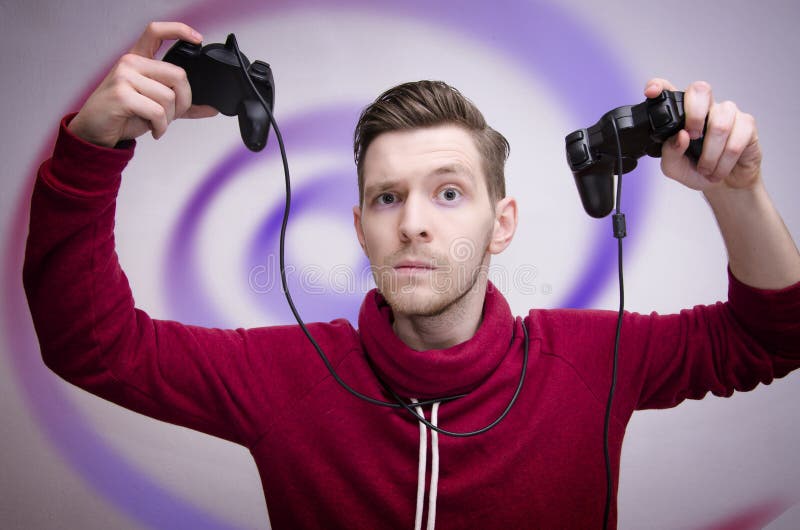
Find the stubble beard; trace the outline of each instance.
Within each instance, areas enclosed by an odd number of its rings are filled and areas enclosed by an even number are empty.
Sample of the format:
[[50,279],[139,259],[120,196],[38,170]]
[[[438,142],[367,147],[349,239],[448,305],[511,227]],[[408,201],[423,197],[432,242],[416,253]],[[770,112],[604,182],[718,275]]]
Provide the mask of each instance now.
[[[373,269],[374,279],[379,291],[384,297],[395,315],[403,315],[409,317],[437,317],[449,312],[458,313],[460,306],[466,303],[468,296],[476,287],[485,286],[488,273],[488,253],[484,250],[483,255],[471,257],[472,259],[454,264],[450,260],[436,259],[437,269],[427,274],[415,275],[400,280],[389,266],[381,270]],[[439,263],[446,263],[443,267]]]

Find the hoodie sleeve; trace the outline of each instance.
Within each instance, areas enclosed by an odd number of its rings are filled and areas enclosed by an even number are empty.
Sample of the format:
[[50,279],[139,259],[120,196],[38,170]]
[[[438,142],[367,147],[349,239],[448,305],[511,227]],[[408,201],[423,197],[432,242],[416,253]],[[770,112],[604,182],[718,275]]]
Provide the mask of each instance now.
[[729,283],[728,302],[706,306],[697,306],[674,315],[631,316],[643,328],[637,338],[644,353],[640,356],[633,352],[627,354],[633,376],[640,383],[636,405],[638,409],[673,407],[685,399],[700,399],[707,393],[727,397],[735,391],[749,391],[759,384],[768,384],[800,367],[800,283],[778,290],[757,289],[742,283],[728,270]]
[[263,351],[265,344],[278,351],[291,328],[262,328],[257,331],[209,329],[154,319],[135,307],[131,290],[115,251],[114,230],[115,203],[124,167],[133,156],[135,141],[123,142],[113,149],[94,146],[76,137],[66,127],[70,117],[63,119],[52,157],[41,165],[32,196],[30,226],[22,279],[45,364],[64,379],[110,401],[161,420],[195,429],[245,445],[263,429],[269,400],[274,398],[259,377],[270,372],[273,359]]
[[[757,289],[743,284],[728,271],[729,279],[728,301],[696,306],[676,314],[650,314],[624,313],[618,363],[618,380],[615,392],[613,414],[624,425],[635,409],[673,408],[686,399],[701,399],[708,393],[728,397],[735,391],[749,391],[759,384],[768,384],[800,367],[800,283],[778,290]],[[535,333],[541,334],[543,352],[562,358],[574,370],[580,380],[603,406],[609,392],[617,317],[617,312],[592,310],[531,311],[531,316],[536,323]]]

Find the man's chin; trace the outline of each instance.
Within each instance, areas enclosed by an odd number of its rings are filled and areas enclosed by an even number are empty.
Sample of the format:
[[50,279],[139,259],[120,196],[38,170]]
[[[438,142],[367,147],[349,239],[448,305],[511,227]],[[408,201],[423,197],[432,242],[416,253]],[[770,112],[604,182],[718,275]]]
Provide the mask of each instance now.
[[420,282],[413,285],[409,284],[398,289],[383,291],[381,293],[387,301],[396,317],[400,315],[411,317],[417,316],[422,317],[432,317],[441,315],[466,294],[465,292],[460,292],[452,288],[447,289],[443,287],[434,286]]
[[403,315],[406,316],[436,316],[442,313],[451,303],[446,293],[440,293],[432,292],[429,286],[422,286],[418,285],[401,289],[390,290],[382,294],[391,308],[395,316]]

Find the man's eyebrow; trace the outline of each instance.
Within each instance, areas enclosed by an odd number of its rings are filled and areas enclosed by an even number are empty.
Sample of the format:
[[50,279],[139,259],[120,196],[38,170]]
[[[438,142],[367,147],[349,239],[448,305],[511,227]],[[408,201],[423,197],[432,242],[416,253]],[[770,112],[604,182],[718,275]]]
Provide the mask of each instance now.
[[474,183],[475,181],[475,176],[471,170],[463,164],[457,162],[448,164],[439,167],[430,172],[428,176],[430,177],[451,174],[460,174],[466,176]]
[[[475,176],[471,170],[463,164],[459,163],[450,163],[435,168],[426,175],[426,179],[438,176],[455,174],[467,176],[474,185],[475,181]],[[365,186],[364,193],[365,197],[379,194],[396,187],[399,181],[392,178],[387,178],[379,182]]]
[[390,178],[389,179],[385,179],[380,182],[366,186],[364,190],[364,195],[365,197],[382,193],[386,191],[395,187],[398,181]]

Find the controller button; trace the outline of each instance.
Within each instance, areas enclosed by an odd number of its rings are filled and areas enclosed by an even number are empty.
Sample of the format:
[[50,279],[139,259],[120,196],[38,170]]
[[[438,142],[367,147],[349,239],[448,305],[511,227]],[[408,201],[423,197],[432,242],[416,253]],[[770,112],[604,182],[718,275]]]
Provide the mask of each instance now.
[[185,55],[195,55],[200,52],[202,47],[203,46],[183,41],[182,41],[176,49],[179,52]]
[[649,115],[652,127],[655,130],[660,129],[671,124],[673,121],[673,116],[669,106],[661,106],[657,107],[653,107]]
[[261,61],[255,61],[251,66],[251,72],[257,74],[262,75],[266,75],[269,71],[270,68],[268,64]]
[[583,129],[579,129],[566,136],[565,141],[567,149],[567,154],[569,163],[574,169],[586,163],[590,158],[586,139],[588,138]]
[[570,144],[569,145],[567,150],[570,164],[572,167],[576,168],[586,163],[590,159],[587,145],[583,142],[577,141]]
[[584,136],[583,130],[576,130],[568,135],[565,139],[565,143],[570,143],[581,140],[585,137]]

